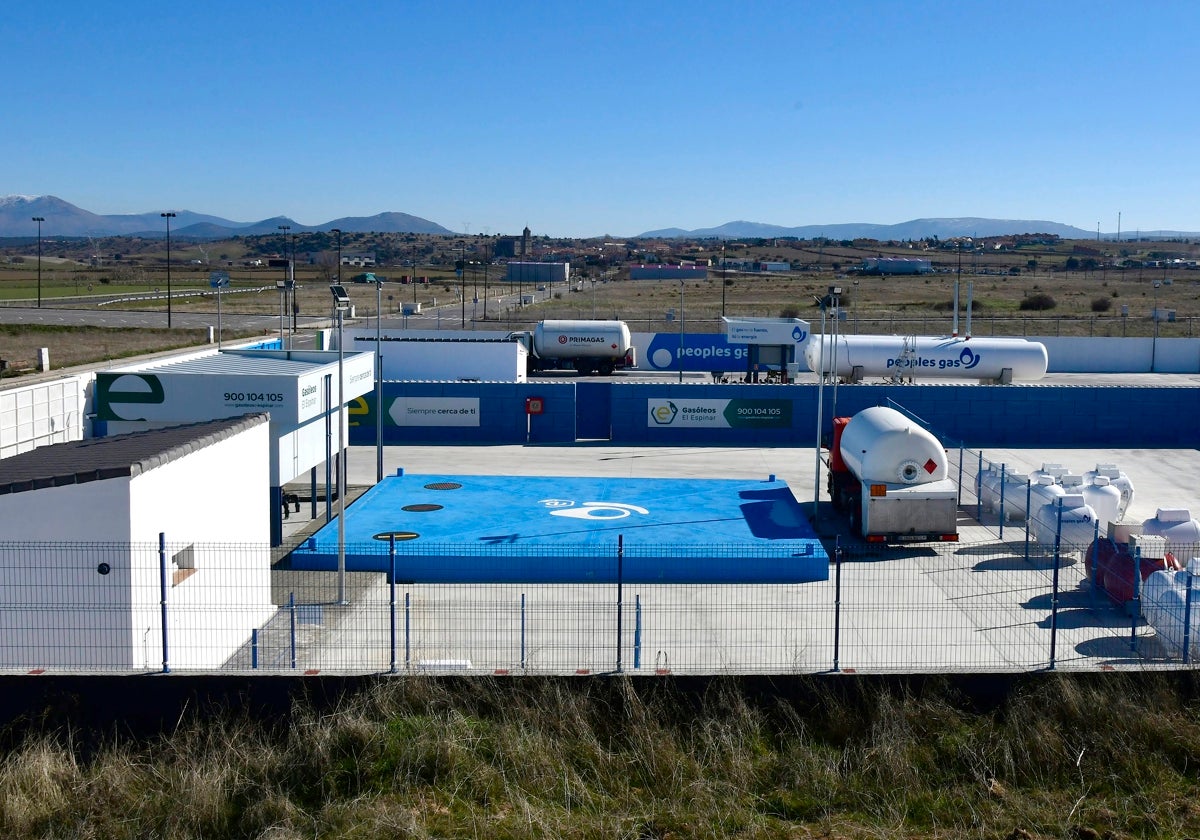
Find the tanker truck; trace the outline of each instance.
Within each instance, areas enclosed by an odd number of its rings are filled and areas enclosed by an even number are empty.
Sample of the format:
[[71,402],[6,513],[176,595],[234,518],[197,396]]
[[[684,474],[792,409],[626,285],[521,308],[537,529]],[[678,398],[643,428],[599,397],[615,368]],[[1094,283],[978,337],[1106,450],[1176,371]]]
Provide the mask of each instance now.
[[581,320],[546,320],[538,323],[534,330],[513,332],[508,337],[521,343],[527,351],[527,371],[530,375],[539,370],[572,369],[583,375],[595,373],[610,374],[616,369],[636,366],[635,355],[628,326],[623,321]]
[[882,543],[957,541],[958,488],[954,481],[947,477],[947,457],[944,449],[935,437],[899,412],[886,407],[870,407],[851,417],[834,418],[833,439],[828,460],[829,471],[827,487],[834,509],[847,515],[852,529],[869,542]]

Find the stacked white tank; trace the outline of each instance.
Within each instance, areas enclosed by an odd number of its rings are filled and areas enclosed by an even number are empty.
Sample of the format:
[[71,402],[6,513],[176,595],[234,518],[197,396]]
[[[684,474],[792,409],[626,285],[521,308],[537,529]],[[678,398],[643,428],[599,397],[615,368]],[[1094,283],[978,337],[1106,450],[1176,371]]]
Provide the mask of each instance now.
[[992,464],[980,474],[977,483],[977,489],[981,503],[988,513],[994,514],[998,512],[1003,504],[1003,516],[1005,521],[1014,522],[1024,521],[1026,517],[1026,500],[1030,476],[1025,473],[1008,469],[1006,464]]
[[1084,473],[1085,483],[1094,483],[1097,478],[1104,477],[1108,479],[1110,484],[1118,489],[1121,499],[1117,521],[1121,520],[1133,501],[1134,493],[1133,484],[1129,478],[1116,464],[1104,463],[1098,463],[1094,469]]
[[1185,570],[1154,571],[1146,580],[1142,590],[1142,612],[1149,625],[1153,627],[1169,655],[1181,656],[1183,652],[1185,627],[1188,627],[1190,655],[1194,658],[1200,653],[1200,593],[1193,591],[1190,616],[1187,603],[1187,591],[1190,585],[1195,590],[1200,581],[1193,583],[1192,578],[1200,575],[1200,558],[1190,559]]
[[1181,562],[1193,556],[1200,556],[1200,522],[1192,518],[1189,510],[1185,508],[1159,508],[1154,518],[1145,520],[1142,525],[1142,533],[1146,535],[1159,536],[1165,540],[1165,550],[1172,553]]

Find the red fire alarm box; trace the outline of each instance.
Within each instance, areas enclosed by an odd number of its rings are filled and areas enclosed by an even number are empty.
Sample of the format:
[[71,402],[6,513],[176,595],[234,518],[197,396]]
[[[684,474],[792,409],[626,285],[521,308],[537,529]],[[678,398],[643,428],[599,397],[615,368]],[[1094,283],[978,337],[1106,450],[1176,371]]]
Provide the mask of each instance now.
[[527,415],[541,415],[544,411],[545,405],[544,398],[540,397],[527,397],[525,403],[525,408]]

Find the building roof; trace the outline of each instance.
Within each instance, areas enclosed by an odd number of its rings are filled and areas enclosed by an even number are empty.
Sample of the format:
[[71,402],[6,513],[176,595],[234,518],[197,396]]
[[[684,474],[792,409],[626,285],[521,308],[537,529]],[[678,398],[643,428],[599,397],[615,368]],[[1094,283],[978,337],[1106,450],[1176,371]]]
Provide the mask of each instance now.
[[269,421],[267,413],[252,413],[230,418],[186,424],[140,432],[47,445],[0,461],[0,495],[127,476],[131,477],[166,464]]

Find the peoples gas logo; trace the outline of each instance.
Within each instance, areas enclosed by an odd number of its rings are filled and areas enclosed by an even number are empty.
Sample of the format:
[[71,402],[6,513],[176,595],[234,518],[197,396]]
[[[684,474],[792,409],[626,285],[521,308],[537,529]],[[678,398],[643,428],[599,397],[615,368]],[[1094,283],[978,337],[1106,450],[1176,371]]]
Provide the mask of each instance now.
[[922,357],[894,357],[887,360],[886,367],[890,369],[908,370],[920,368],[933,368],[941,370],[953,369],[962,370],[970,370],[976,367],[981,361],[981,354],[976,353],[969,348],[964,348],[957,358],[945,358],[941,359]]

